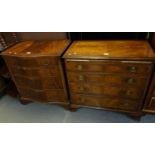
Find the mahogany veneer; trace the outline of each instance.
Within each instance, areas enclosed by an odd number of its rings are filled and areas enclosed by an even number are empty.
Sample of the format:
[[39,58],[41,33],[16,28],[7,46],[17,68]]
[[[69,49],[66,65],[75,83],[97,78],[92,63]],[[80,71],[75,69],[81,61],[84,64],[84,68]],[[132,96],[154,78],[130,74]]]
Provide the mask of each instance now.
[[89,107],[110,109],[110,110],[126,112],[134,116],[140,116],[142,113],[143,106],[145,98],[148,88],[154,65],[155,55],[152,49],[147,41],[123,41],[74,41],[68,49],[63,56],[65,63],[65,69],[67,77],[70,96],[71,104],[71,108],[77,108],[85,106]]
[[8,67],[11,74],[11,76],[14,82],[15,83],[19,93],[22,101],[37,101],[45,103],[55,103],[66,104],[68,103],[68,99],[65,82],[64,79],[63,69],[61,61],[61,56],[62,54],[69,45],[71,41],[65,40],[56,40],[54,41],[27,41],[19,43],[3,52],[2,55]]

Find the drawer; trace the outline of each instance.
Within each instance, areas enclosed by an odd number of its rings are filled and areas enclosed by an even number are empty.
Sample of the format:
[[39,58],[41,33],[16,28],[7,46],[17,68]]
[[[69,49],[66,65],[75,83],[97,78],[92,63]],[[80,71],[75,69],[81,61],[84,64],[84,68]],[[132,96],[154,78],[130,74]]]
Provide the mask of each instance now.
[[39,67],[43,66],[44,67],[48,67],[48,66],[52,67],[56,65],[58,65],[58,58],[56,57],[45,57],[47,56],[43,57],[45,56],[39,57],[12,57],[14,56],[10,57],[8,56],[6,57],[5,58],[7,63],[11,66],[29,67]]
[[35,89],[42,89],[40,90],[47,89],[63,89],[63,85],[61,80],[60,77],[46,77],[46,76],[43,78],[44,77],[40,78],[30,78],[18,76],[13,77],[15,78],[16,84],[20,87],[25,87]]
[[66,102],[66,100],[67,100],[63,90],[61,89],[59,89],[55,90],[57,89],[49,90],[39,91],[31,89],[21,87],[19,88],[20,92],[20,95],[25,98],[31,99],[35,101],[42,102]]
[[132,76],[128,75],[124,75],[112,74],[96,74],[86,73],[82,73],[68,72],[67,74],[68,80],[69,82],[88,83],[97,83],[111,85],[125,85],[133,87],[134,86],[141,87],[141,88],[145,87],[146,81],[147,83],[147,78],[145,78],[140,76],[130,75]]
[[99,97],[87,95],[82,95],[72,94],[71,96],[72,104],[74,104],[84,106],[90,106],[94,107],[109,108],[118,109],[130,111],[135,111],[139,108],[140,104],[140,102],[131,100],[118,99],[114,98],[103,97]]
[[24,76],[22,75],[29,77],[43,77],[47,76],[46,77],[59,75],[59,69],[56,67],[51,68],[47,67],[32,68],[22,67],[13,67],[12,65],[11,69],[11,73],[12,71],[13,75],[19,75]]
[[125,87],[119,86],[121,87],[115,87],[103,85],[99,85],[91,84],[92,83],[88,84],[82,84],[70,83],[70,91],[74,93],[88,94],[97,95],[102,95],[114,97],[128,98],[131,99],[140,99],[143,95],[143,90],[136,88],[131,88]]
[[67,61],[65,62],[66,68],[69,71],[90,72],[94,72],[109,73],[124,73],[143,74],[145,75],[151,71],[152,67],[151,63],[147,62],[149,63],[144,62],[146,63],[141,62],[139,63],[130,62],[120,61],[115,62],[105,61],[72,61]]

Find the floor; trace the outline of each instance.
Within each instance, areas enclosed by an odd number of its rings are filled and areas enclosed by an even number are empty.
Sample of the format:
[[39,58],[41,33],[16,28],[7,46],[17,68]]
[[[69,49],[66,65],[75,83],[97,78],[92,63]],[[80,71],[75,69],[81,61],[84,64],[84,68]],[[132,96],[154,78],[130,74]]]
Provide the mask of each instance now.
[[38,103],[33,103],[26,105],[21,105],[19,101],[16,99],[12,97],[8,96],[3,96],[0,100],[0,122],[3,123],[144,123],[155,122],[155,115],[148,114],[142,117],[141,121],[137,121],[133,120],[125,115],[121,113],[118,113],[109,111],[101,110],[86,108],[81,108],[77,111],[75,112],[71,112],[64,109],[63,107],[55,105],[46,105]]

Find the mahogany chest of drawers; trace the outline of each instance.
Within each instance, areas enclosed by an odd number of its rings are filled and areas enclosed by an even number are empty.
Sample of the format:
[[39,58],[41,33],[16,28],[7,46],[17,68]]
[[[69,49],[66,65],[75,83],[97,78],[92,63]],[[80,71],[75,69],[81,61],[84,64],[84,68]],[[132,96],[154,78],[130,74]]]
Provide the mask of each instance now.
[[102,108],[116,111],[120,111],[129,113],[134,116],[141,114],[144,102],[153,70],[154,65],[155,55],[152,49],[149,44],[145,41],[74,41],[68,49],[63,56],[65,65],[65,70],[67,77],[71,107],[74,108],[78,108],[84,106],[89,107]]
[[64,80],[63,67],[61,61],[61,56],[70,43],[68,40],[57,40],[53,41],[27,41],[19,43],[3,52],[2,55],[8,67],[11,74],[13,80],[16,85],[22,101],[36,101],[46,103],[54,103],[67,104],[68,100],[65,82]]

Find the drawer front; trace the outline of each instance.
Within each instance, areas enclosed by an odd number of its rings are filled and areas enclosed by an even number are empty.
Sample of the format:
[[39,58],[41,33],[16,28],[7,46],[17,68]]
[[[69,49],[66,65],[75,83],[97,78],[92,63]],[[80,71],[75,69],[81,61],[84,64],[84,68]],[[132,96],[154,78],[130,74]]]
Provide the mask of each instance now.
[[111,85],[122,85],[133,86],[131,87],[136,86],[142,88],[144,88],[146,83],[147,79],[143,77],[133,76],[135,75],[129,76],[125,75],[109,74],[91,74],[83,73],[79,72],[81,73],[68,72],[67,74],[68,80],[69,82],[88,83],[97,83]]
[[61,77],[52,77],[36,78],[33,79],[32,77],[31,79],[29,78],[17,76],[15,76],[15,80],[17,85],[20,87],[25,87],[29,88],[42,90],[45,89],[63,89],[63,85],[61,80],[59,78]]
[[139,102],[137,101],[133,101],[121,99],[109,98],[92,96],[82,95],[72,94],[71,96],[72,104],[75,104],[85,106],[99,107],[106,108],[113,108],[130,111],[136,111],[139,107]]
[[63,90],[59,89],[50,90],[38,91],[26,88],[21,87],[19,88],[20,92],[20,95],[25,98],[31,99],[39,102],[66,102],[66,100],[67,100]]
[[47,68],[39,67],[41,68],[33,68],[17,67],[11,67],[11,72],[15,75],[19,75],[24,76],[22,75],[29,77],[43,77],[47,76],[46,77],[59,75],[59,70],[57,66],[56,66],[52,68],[45,67]]
[[100,85],[96,85],[89,83],[91,84],[82,84],[70,83],[70,91],[74,93],[88,94],[97,95],[102,95],[114,97],[118,97],[132,99],[140,99],[143,95],[143,90],[141,90],[137,88],[120,87],[116,87]]
[[66,68],[69,71],[90,72],[96,72],[113,73],[121,73],[144,74],[146,77],[146,73],[149,73],[151,71],[152,67],[151,63],[144,63],[122,62],[108,62],[88,61],[67,61],[65,62]]
[[50,66],[51,67],[57,65],[58,65],[58,58],[56,57],[5,57],[6,61],[10,66],[14,66],[27,67],[46,67]]

